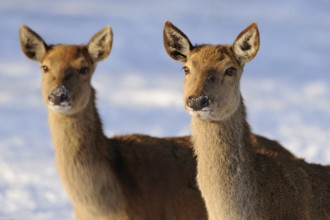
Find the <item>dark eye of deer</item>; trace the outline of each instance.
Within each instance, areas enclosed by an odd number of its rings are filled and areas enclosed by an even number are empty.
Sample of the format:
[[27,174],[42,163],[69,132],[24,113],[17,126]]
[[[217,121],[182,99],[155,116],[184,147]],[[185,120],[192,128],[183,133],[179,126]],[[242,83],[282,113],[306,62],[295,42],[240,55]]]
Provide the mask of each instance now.
[[47,66],[43,65],[44,66],[41,66],[42,71],[45,73],[49,72],[49,68]]
[[79,73],[83,75],[88,73],[89,69],[86,67],[82,67],[79,71]]
[[209,74],[207,78],[209,82],[211,82],[215,81],[216,75],[215,77],[215,73],[210,73],[212,74]]
[[225,75],[229,76],[233,76],[236,72],[236,69],[233,67],[231,67],[227,69],[226,68]]
[[189,68],[185,66],[183,68],[185,75],[188,75],[190,72]]

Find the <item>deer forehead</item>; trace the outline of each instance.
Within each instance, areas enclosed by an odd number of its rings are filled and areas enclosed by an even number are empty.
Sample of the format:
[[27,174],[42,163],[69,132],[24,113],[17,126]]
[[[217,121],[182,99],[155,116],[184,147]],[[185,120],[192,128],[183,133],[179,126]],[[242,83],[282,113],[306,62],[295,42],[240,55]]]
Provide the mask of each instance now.
[[197,81],[195,80],[202,81],[206,81],[211,78],[215,78],[221,80],[223,76],[224,71],[229,68],[233,67],[239,71],[237,72],[241,72],[241,68],[230,47],[231,46],[213,45],[203,45],[193,49],[193,50],[189,56],[185,65],[187,67],[190,69],[190,75],[193,75],[193,77],[190,76],[190,80]]
[[46,65],[50,68],[66,68],[64,67],[78,68],[82,66],[92,66],[93,64],[92,58],[90,56],[88,52],[86,47],[83,46],[57,45],[50,48],[47,52],[42,62],[43,65]]
[[[214,45],[203,45],[195,48],[189,56],[185,65],[190,69],[190,73],[185,77],[185,81],[184,86],[185,96],[196,95],[206,95],[210,96],[219,95],[225,95],[227,89],[235,88],[234,84],[235,85],[239,82],[240,76],[242,72],[242,67],[234,55],[232,51],[230,46]],[[226,69],[234,67],[237,71],[235,76],[230,77],[226,77],[224,73]]]
[[211,70],[220,70],[224,68],[229,65],[239,66],[237,65],[239,65],[237,60],[234,55],[230,47],[231,46],[223,45],[203,45],[197,47],[193,49],[190,55],[187,60],[186,65],[194,69],[204,70],[206,71],[210,69]]

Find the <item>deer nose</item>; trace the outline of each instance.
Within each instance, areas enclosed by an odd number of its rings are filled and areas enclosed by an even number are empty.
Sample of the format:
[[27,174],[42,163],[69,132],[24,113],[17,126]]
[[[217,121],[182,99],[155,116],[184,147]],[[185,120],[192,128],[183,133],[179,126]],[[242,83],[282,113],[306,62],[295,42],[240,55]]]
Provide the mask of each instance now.
[[192,108],[194,111],[198,111],[203,109],[203,108],[208,106],[209,104],[209,100],[208,96],[198,96],[200,97],[193,96],[189,96],[187,100],[187,103],[188,107]]
[[54,105],[60,105],[69,102],[71,100],[71,96],[69,90],[64,86],[59,86],[52,90],[50,94],[48,96],[48,101],[52,103]]

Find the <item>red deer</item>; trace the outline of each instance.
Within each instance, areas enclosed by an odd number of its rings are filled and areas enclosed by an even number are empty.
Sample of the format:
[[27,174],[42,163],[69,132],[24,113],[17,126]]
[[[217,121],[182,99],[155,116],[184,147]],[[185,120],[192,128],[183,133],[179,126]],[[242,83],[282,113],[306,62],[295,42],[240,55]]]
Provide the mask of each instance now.
[[246,118],[246,110],[240,89],[240,81],[245,64],[256,56],[259,49],[259,32],[255,22],[240,33],[232,45],[214,45],[206,44],[193,46],[187,36],[179,29],[167,21],[164,28],[164,43],[167,53],[174,59],[184,63],[183,69],[185,73],[184,90],[184,99],[185,107],[192,117],[192,139],[195,153],[197,157],[197,182],[205,201],[208,214],[210,220],[229,219],[330,219],[330,167],[307,163],[303,160],[296,158],[292,155],[286,156],[266,154],[253,150],[256,144]]
[[20,38],[22,50],[28,58],[40,62],[42,71],[42,91],[43,99],[48,108],[49,123],[55,150],[56,162],[59,176],[72,203],[76,220],[89,220],[93,219],[104,220],[124,220],[128,219],[141,220],[174,219],[198,220],[206,218],[205,206],[195,182],[196,165],[189,137],[171,138],[157,138],[141,135],[130,135],[107,138],[103,132],[101,120],[95,104],[95,91],[90,83],[97,63],[109,55],[112,45],[112,32],[110,27],[106,27],[94,35],[87,45],[49,45],[37,34],[26,26],[22,26],[20,30]]
[[[91,79],[98,62],[106,58],[110,53],[112,45],[112,32],[110,27],[106,27],[95,35],[87,45],[49,45],[37,34],[26,26],[22,26],[20,30],[20,38],[22,50],[27,57],[40,63],[42,71],[42,89],[43,99],[48,109],[49,122],[54,146],[57,166],[60,178],[71,201],[75,212],[75,218],[79,220],[90,219],[117,219],[152,220],[163,219],[198,220],[206,218],[206,211],[204,203],[195,181],[196,169],[196,163],[191,146],[190,137],[164,138],[158,138],[142,135],[130,135],[108,138],[104,135],[101,120],[95,104],[95,91],[91,84]],[[291,158],[292,154],[283,148],[276,142],[257,135],[253,137],[255,142],[266,147],[256,149],[271,155],[280,154]]]

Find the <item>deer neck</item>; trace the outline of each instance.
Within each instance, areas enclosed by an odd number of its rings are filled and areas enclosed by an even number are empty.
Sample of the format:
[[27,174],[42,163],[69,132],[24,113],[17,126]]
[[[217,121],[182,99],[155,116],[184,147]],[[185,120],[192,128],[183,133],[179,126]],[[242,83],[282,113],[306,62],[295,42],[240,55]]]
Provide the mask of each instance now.
[[[221,162],[227,162],[227,160],[236,158],[237,159],[246,157],[246,153],[250,152],[248,147],[245,146],[251,145],[250,137],[251,133],[250,128],[246,120],[246,114],[245,107],[243,101],[242,101],[239,106],[235,113],[229,118],[225,120],[221,121],[209,121],[203,120],[197,117],[192,117],[192,132],[195,150],[197,155],[209,155],[209,152],[220,153],[228,156],[225,158],[216,158],[217,162],[220,159],[225,159]],[[242,155],[238,154],[240,153],[245,153]],[[232,161],[228,161],[229,163],[234,162]]]
[[[56,113],[49,111],[49,119],[51,132],[55,148],[55,152],[61,155],[65,156],[70,156],[87,151],[90,156],[97,152],[104,142],[106,138],[103,133],[101,121],[95,105],[95,93],[93,89],[90,96],[90,101],[84,109],[77,113],[73,115],[64,115]],[[64,155],[61,153],[65,153]]]
[[[69,196],[75,205],[87,205],[90,209],[101,210],[105,213],[108,212],[114,212],[123,204],[120,187],[115,175],[111,168],[111,162],[114,156],[113,150],[108,143],[109,143],[102,130],[102,124],[94,102],[95,98],[95,93],[93,89],[89,104],[80,112],[74,115],[67,116],[49,112],[50,127],[55,149],[56,164],[62,182]],[[97,209],[93,206],[99,206]]]
[[[253,175],[251,172],[253,166],[252,161],[252,153],[249,149],[250,141],[250,129],[246,119],[245,107],[242,101],[237,111],[228,120],[217,122],[210,122],[194,117],[192,119],[192,134],[195,151],[197,158],[197,180],[203,196],[209,210],[210,219],[249,219],[253,217],[253,213],[249,213],[249,210],[253,210],[250,206],[254,206],[253,191]],[[243,217],[240,213],[245,213]]]

